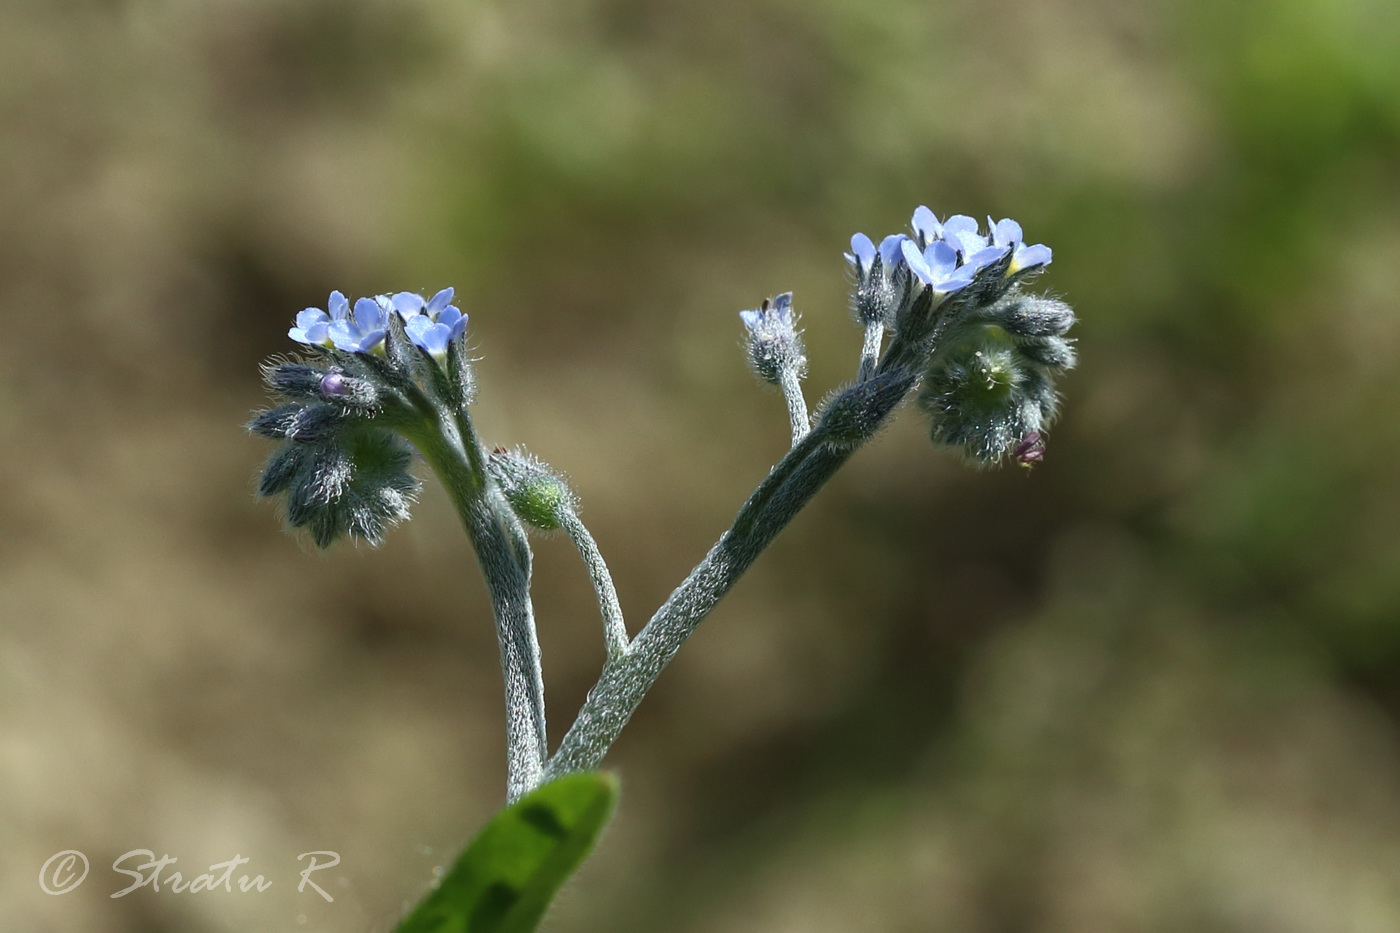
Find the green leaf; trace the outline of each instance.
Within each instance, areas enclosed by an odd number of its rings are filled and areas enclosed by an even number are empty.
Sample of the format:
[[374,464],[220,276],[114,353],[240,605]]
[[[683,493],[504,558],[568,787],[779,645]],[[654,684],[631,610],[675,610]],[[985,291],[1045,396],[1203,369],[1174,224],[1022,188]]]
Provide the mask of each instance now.
[[435,888],[398,926],[395,933],[529,933],[535,929],[557,891],[588,855],[611,816],[617,799],[617,782],[612,776],[595,773],[582,773],[562,777],[531,792],[495,816],[472,841]]

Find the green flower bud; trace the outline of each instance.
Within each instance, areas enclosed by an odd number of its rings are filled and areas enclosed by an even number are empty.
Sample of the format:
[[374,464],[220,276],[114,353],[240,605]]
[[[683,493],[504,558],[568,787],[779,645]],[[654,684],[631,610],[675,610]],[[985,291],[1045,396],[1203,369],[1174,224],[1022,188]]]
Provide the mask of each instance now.
[[487,470],[520,520],[540,530],[551,531],[560,529],[568,518],[576,512],[578,504],[575,494],[563,477],[551,467],[522,449],[510,450],[498,448],[489,457]]

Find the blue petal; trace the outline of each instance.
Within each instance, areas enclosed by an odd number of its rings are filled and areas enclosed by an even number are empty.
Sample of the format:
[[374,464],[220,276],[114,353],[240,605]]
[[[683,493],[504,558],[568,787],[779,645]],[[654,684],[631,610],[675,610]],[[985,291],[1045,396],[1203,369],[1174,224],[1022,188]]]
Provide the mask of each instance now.
[[1047,265],[1052,261],[1052,251],[1049,247],[1041,244],[1031,246],[1018,249],[1015,254],[1009,271],[1014,272],[1033,267]]
[[336,348],[346,351],[353,352],[358,350],[361,338],[358,328],[350,321],[341,320],[332,322],[328,329],[329,336]]
[[359,343],[358,350],[361,352],[368,352],[375,348],[386,337],[386,329],[376,329],[364,334]]
[[337,290],[333,290],[329,296],[327,307],[329,312],[329,317],[334,320],[340,320],[345,319],[348,315],[348,302],[345,295]]
[[1006,246],[988,246],[978,250],[965,258],[965,266],[975,269],[980,269],[999,261],[1010,248]]
[[415,293],[400,292],[393,295],[390,300],[394,309],[406,319],[423,310],[425,302],[422,296]]
[[431,327],[433,322],[425,315],[421,315],[415,314],[407,319],[405,326],[405,330],[413,341],[421,345],[421,338],[427,329]]
[[973,279],[973,274],[963,272],[971,267],[963,266],[946,279],[935,287],[935,291],[945,294],[949,294],[967,287]]
[[972,218],[965,215],[957,215],[950,218],[944,225],[944,238],[961,252],[965,258],[988,246],[988,239],[978,234],[978,223]]
[[932,284],[935,277],[933,272],[928,265],[914,241],[905,238],[902,245],[902,251],[903,257],[911,272],[926,284]]
[[772,305],[772,309],[775,314],[781,317],[786,317],[791,313],[792,299],[792,292],[786,292],[776,296],[773,300]]
[[307,308],[300,312],[296,317],[296,326],[303,329],[308,328],[317,323],[328,323],[329,319],[325,311],[314,308]]
[[459,309],[453,306],[449,306],[437,316],[437,322],[451,327],[463,316]]
[[1022,242],[1023,238],[1023,232],[1021,227],[1016,221],[1005,218],[995,224],[993,231],[993,242],[1000,246],[1008,246]]
[[289,330],[289,335],[292,339],[305,344],[314,346],[318,345],[325,346],[329,338],[328,334],[329,322],[319,321],[307,327],[295,327]]
[[938,220],[935,214],[926,206],[920,206],[914,211],[911,224],[912,228],[919,237],[924,245],[941,237],[943,230],[943,226]]
[[434,324],[425,336],[427,344],[426,348],[431,353],[437,355],[445,354],[452,335],[452,328],[442,324]]
[[908,237],[902,234],[893,234],[883,239],[878,250],[881,257],[882,263],[886,270],[894,269],[901,255],[903,243],[909,241]]
[[444,325],[431,323],[424,315],[421,319],[428,322],[426,327],[421,326],[417,328],[417,332],[410,335],[414,343],[431,354],[440,355],[446,352],[447,343],[451,336],[451,328]]
[[738,312],[743,322],[750,331],[754,330],[758,326],[760,319],[760,312],[753,310],[746,310]]
[[461,337],[465,332],[468,322],[468,316],[463,314],[454,322],[450,325],[451,339],[455,340]]
[[926,267],[940,279],[945,278],[954,271],[957,265],[958,254],[955,248],[946,242],[939,240],[929,244],[922,254]]
[[950,239],[971,233],[976,236],[978,229],[978,221],[966,215],[954,215],[943,223],[943,229],[944,237]]
[[850,257],[862,270],[869,268],[876,253],[875,246],[868,236],[863,233],[857,233],[850,238],[851,252]]
[[385,315],[383,310],[375,300],[362,297],[355,302],[354,309],[354,320],[361,331],[369,331],[385,327]]
[[454,295],[454,289],[451,287],[447,287],[436,293],[426,304],[426,310],[429,315],[435,315],[449,305]]

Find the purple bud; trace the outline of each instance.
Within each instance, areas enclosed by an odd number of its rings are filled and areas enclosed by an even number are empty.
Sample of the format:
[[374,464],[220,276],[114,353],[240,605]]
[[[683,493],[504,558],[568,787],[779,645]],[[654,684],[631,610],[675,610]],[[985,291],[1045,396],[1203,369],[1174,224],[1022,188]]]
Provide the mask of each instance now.
[[344,374],[339,372],[331,372],[323,376],[320,382],[320,390],[322,395],[327,398],[336,398],[348,394],[351,388],[348,380]]
[[1044,460],[1046,449],[1042,436],[1039,431],[1032,430],[1023,437],[1013,450],[1013,458],[1023,466],[1029,467]]
[[321,395],[325,400],[336,402],[347,408],[372,413],[376,408],[379,398],[379,393],[372,381],[338,371],[332,371],[322,377],[319,386]]

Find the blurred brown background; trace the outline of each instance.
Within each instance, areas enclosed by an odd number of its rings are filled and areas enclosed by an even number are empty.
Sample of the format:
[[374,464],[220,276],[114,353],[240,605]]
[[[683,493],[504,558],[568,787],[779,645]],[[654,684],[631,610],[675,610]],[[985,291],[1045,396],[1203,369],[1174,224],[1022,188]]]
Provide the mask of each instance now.
[[[478,418],[488,442],[521,443],[572,474],[635,629],[700,557],[787,442],[782,402],[744,371],[736,311],[791,288],[807,325],[814,398],[854,372],[858,336],[845,311],[847,237],[901,230],[914,206],[1016,219],[1057,255],[1042,283],[1077,306],[1082,359],[1043,467],[976,474],[930,446],[912,408],[825,490],[699,631],[608,759],[625,784],[619,820],[551,915],[548,930],[702,933],[1204,931],[1270,933],[1400,930],[1400,453],[1400,7],[1391,0],[907,2],[449,2],[445,0],[9,0],[0,9],[0,726],[0,927],[7,931],[382,931],[501,801],[504,774],[497,652],[475,563],[437,487],[380,551],[343,546],[323,556],[286,535],[251,488],[268,446],[239,427],[263,401],[257,363],[285,351],[292,315],[338,288],[353,294],[455,285],[481,353]],[[585,575],[562,539],[537,545],[537,599],[556,741],[599,668],[602,642]],[[109,864],[136,847],[177,856],[187,876],[238,853],[275,882],[264,895],[132,893]],[[319,848],[341,853],[333,905],[295,889],[296,855]],[[69,847],[92,859],[85,886],[60,898],[39,891],[39,865]]]

